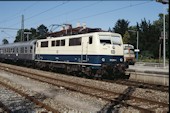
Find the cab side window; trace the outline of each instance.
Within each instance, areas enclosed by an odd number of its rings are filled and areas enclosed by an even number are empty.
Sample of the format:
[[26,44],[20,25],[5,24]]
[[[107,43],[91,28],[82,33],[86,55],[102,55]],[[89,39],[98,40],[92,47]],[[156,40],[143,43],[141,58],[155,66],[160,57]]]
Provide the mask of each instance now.
[[91,35],[89,38],[89,44],[92,44],[93,42],[93,37]]

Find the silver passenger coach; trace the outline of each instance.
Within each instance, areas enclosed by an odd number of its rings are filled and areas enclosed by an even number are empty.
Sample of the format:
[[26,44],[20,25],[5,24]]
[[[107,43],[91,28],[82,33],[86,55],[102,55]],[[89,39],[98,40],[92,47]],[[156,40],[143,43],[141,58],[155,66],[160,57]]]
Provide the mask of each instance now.
[[33,40],[25,42],[20,42],[9,44],[0,45],[0,58],[3,59],[18,60],[34,60],[35,54],[35,48],[36,40]]

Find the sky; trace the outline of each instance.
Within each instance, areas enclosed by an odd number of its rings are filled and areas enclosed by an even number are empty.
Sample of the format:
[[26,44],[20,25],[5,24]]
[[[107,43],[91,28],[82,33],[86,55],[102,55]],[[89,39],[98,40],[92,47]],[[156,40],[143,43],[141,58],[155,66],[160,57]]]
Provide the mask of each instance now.
[[[159,14],[162,13],[166,13],[166,8],[168,8],[168,5],[164,5],[155,1],[156,0],[124,0],[120,1],[116,0],[108,1],[63,1],[59,0],[61,1],[0,1],[0,44],[2,44],[2,41],[5,37],[12,44],[15,39],[15,37],[17,33],[17,30],[5,29],[1,29],[4,28],[13,28],[20,29],[21,27],[21,15],[24,15],[24,28],[30,29],[31,27],[36,29],[39,25],[44,24],[49,30],[51,29],[50,25],[55,24],[62,24],[66,23],[68,24],[72,24],[73,27],[76,27],[78,22],[82,25],[84,23],[85,23],[87,27],[94,28],[102,28],[103,30],[107,30],[114,27],[116,22],[120,19],[124,19],[130,22],[128,26],[134,26],[137,22],[140,23],[144,18],[148,21],[152,22],[158,19],[159,19]],[[60,30],[59,27],[56,31]]]

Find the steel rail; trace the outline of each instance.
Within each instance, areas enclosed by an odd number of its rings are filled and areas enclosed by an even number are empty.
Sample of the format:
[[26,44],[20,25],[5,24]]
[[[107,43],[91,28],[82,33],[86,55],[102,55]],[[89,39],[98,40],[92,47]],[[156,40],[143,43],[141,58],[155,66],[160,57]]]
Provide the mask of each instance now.
[[[24,74],[26,73],[34,75],[41,76],[47,79],[55,80],[60,81],[65,83],[66,82],[76,85],[89,88],[96,90],[101,90],[99,91],[104,90],[101,92],[105,92],[113,94],[113,93],[117,95],[127,96],[125,94],[121,94],[114,92],[102,89],[100,89],[84,85],[75,83],[73,82],[62,80],[61,80],[54,78],[49,77],[39,74],[35,73],[37,74],[31,72],[27,72],[19,70],[16,70],[20,72],[14,72],[17,74],[22,75],[28,77],[28,76]],[[141,98],[130,96],[129,97],[129,98],[142,101],[146,101],[155,104],[159,104],[163,106],[166,106],[166,108],[169,104],[164,103],[155,101],[153,101]],[[79,92],[93,96],[105,99],[106,100],[114,102],[118,102],[117,100],[113,99],[109,99],[105,97],[97,96],[99,95],[90,94],[86,92],[78,90],[80,91],[77,92]],[[125,102],[120,102],[119,100],[119,103],[125,106],[130,106],[135,108],[138,109],[142,110],[146,112],[146,111],[148,112],[152,112],[147,109],[132,105],[124,103]],[[54,85],[60,86],[62,85],[58,85],[55,83],[48,82],[44,80],[41,80],[37,79],[36,77],[36,80],[39,80],[39,81],[48,83]],[[67,87],[67,89],[77,91],[77,89]],[[11,72],[12,68],[10,70],[9,67],[5,67],[9,69],[5,70]],[[35,77],[30,77],[33,79],[35,79]],[[12,72],[13,74],[13,71]]]
[[103,81],[111,83],[115,83],[129,86],[134,86],[138,88],[145,88],[149,89],[154,90],[165,92],[169,92],[169,87],[168,86],[160,85],[153,84],[140,82],[141,81],[128,80],[124,80],[120,79],[122,80],[103,80]]
[[8,113],[9,113],[13,112],[5,105],[1,102],[0,103],[0,108],[4,109],[2,110]]
[[24,97],[34,103],[40,107],[45,108],[47,110],[52,112],[53,113],[58,113],[60,112],[56,110],[48,105],[45,104],[34,98],[23,92],[22,91],[15,88],[7,84],[2,82],[1,80],[0,83],[0,84],[11,90],[12,90]]
[[[58,83],[54,83],[44,80],[39,79],[41,78],[37,78],[29,76],[25,75],[26,73],[25,71],[24,73],[19,70],[17,70],[21,72],[16,72],[10,70],[12,69],[9,69],[7,70],[6,71],[17,74],[18,75],[24,76],[26,77],[30,77],[32,79],[37,80],[41,82],[43,82],[57,86],[61,86],[64,87],[69,90],[79,92],[83,94],[86,94],[94,97],[101,98],[108,101],[113,102],[115,102],[123,105],[127,107],[129,106],[144,112],[147,113],[152,113],[152,111],[147,109],[143,108],[133,105],[128,104],[124,102],[119,101],[115,99],[109,99],[109,98],[98,95],[83,91],[73,88],[72,88],[65,86],[56,84]],[[99,90],[98,88],[94,88],[89,86],[85,86],[83,87],[88,87],[88,88],[96,90],[96,89]],[[41,75],[29,72],[29,74],[33,74],[31,75],[34,76],[32,75],[43,76]],[[115,92],[111,92],[112,95],[113,93],[117,95],[121,95],[120,94]],[[104,91],[108,93],[109,92],[111,91],[105,90],[103,89],[102,93]],[[82,86],[84,85],[73,83],[77,86],[77,85]],[[67,81],[62,80],[61,81],[65,83]],[[49,77],[44,76],[44,78],[48,78]],[[55,80],[53,79],[57,80],[54,78],[53,78],[50,80]],[[71,81],[70,84],[71,82],[73,86],[73,84]],[[122,95],[124,95],[123,93]]]
[[[64,83],[66,83],[77,86],[86,87],[90,89],[102,91],[100,92],[106,92],[110,94],[122,95],[122,96],[124,95],[125,97],[125,94],[115,92],[104,89],[93,87],[77,83],[69,81],[59,79],[52,77],[46,76],[41,74],[29,72],[30,71],[25,71],[17,69],[9,68],[11,67],[5,67],[9,69],[5,70],[7,71],[11,71],[11,72],[12,73],[15,71],[18,71],[16,72],[15,73],[23,76],[30,77],[29,75],[27,76],[26,73],[31,75],[35,75],[39,77],[40,77],[40,76],[45,78],[48,79],[53,80],[60,81]],[[151,100],[145,99],[147,98],[142,98],[131,96],[129,98],[141,101],[146,101],[155,104],[155,103],[160,104],[160,105],[165,106],[167,107],[169,104],[161,102]],[[54,85],[58,85],[55,83],[48,82],[48,83]],[[39,78],[37,79],[33,77],[30,78],[38,80],[40,79]],[[42,82],[47,82],[44,80],[40,80]],[[73,88],[72,90],[74,90]],[[14,70],[12,71],[11,70]]]

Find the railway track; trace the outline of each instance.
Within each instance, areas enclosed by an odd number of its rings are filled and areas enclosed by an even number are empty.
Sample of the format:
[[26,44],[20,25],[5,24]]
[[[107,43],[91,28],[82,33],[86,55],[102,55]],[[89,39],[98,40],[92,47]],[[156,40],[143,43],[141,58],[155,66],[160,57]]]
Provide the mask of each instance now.
[[0,82],[0,97],[1,95],[0,102],[0,108],[3,110],[1,110],[3,113],[8,112],[6,113],[21,112],[38,112],[36,111],[43,113],[48,113],[48,111],[55,113],[59,113],[58,111],[53,108],[52,108],[49,106],[40,101],[42,99],[38,98],[35,97],[31,96],[30,96],[22,91],[17,89],[16,88],[1,81]]
[[10,113],[11,111],[9,108],[0,101],[0,112],[3,113],[3,112],[6,113]]
[[112,83],[122,84],[123,85],[132,86],[138,88],[148,89],[164,92],[169,92],[169,86],[157,85],[155,84],[145,83],[137,81],[134,81],[126,79],[120,79],[116,80],[104,80],[104,81]]
[[[68,80],[63,80],[52,77],[48,77],[48,76],[28,71],[15,68],[12,68],[4,65],[0,67],[0,69],[2,69],[6,71],[27,77],[43,82],[54,85],[55,86],[61,86],[69,90],[70,90],[78,92],[92,96],[99,98],[101,98],[110,102],[108,106],[105,108],[102,109],[106,111],[111,110],[109,111],[113,110],[113,107],[117,105],[123,105],[121,106],[131,107],[135,109],[137,109],[145,113],[150,113],[155,111],[151,108],[155,105],[155,109],[160,107],[167,108],[167,110],[169,105],[168,103],[160,102],[143,98],[135,97],[131,95],[135,89],[135,87],[131,86],[128,87],[123,93],[119,93],[100,88],[94,87],[89,86],[74,82],[66,81]],[[137,102],[142,102],[143,106],[147,103],[152,107],[148,108],[149,107],[141,107],[142,105],[138,105],[134,103],[139,103]]]

